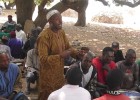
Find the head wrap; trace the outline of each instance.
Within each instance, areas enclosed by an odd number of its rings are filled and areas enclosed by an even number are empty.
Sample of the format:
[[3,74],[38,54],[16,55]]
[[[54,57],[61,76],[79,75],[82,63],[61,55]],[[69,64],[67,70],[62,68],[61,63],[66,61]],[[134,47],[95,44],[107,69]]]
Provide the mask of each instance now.
[[57,10],[52,10],[48,12],[46,16],[47,20],[47,21],[55,14],[59,13],[59,11]]
[[10,37],[13,38],[17,37],[16,36],[16,35],[15,31],[11,31],[10,33]]

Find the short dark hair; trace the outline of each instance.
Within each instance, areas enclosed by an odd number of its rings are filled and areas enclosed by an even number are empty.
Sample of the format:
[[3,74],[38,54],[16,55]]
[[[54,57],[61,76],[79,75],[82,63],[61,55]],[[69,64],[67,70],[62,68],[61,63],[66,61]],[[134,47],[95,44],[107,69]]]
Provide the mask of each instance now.
[[81,50],[85,50],[89,51],[89,47],[81,47]]
[[117,90],[119,86],[119,89],[123,81],[124,73],[119,69],[114,69],[112,70],[108,73],[108,74],[106,78],[106,82],[109,90]]
[[8,17],[12,17],[12,15],[8,15]]
[[126,57],[127,55],[136,54],[135,50],[131,49],[128,49],[126,53]]
[[65,77],[66,77],[67,83],[71,85],[80,85],[80,84],[82,80],[82,73],[80,69],[80,68],[75,65],[76,66],[72,67],[69,69],[68,70]]
[[112,44],[112,48],[114,48],[119,47],[119,43],[117,42],[113,42]]
[[105,47],[103,50],[102,55],[104,55],[108,53],[109,52],[114,52],[112,48],[110,47]]

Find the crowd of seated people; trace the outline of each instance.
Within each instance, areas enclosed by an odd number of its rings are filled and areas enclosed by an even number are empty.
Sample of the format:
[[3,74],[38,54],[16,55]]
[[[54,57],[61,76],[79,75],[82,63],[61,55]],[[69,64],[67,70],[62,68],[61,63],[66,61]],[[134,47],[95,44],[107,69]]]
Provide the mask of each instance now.
[[[31,30],[36,30],[31,32],[33,33],[29,36],[28,40],[27,37],[26,33],[22,30],[23,28],[23,27],[20,23],[16,23],[14,20],[13,22],[12,15],[8,15],[8,21],[7,21],[2,25],[0,35],[0,40],[1,44],[9,46],[5,48],[11,47],[10,48],[10,50],[8,50],[4,49],[9,52],[10,52],[9,55],[14,58],[19,59],[23,59],[25,58],[28,51],[28,50],[33,49],[34,45],[35,42],[39,34],[42,30],[40,27],[37,27]],[[27,46],[28,43],[31,46]]]
[[[92,100],[93,99],[98,97],[104,94],[109,95],[112,99],[102,99],[105,100],[114,100],[118,98],[124,98],[124,100],[129,100],[128,96],[140,96],[140,93],[138,92],[140,88],[139,85],[139,59],[136,63],[136,52],[132,49],[128,49],[126,53],[125,58],[122,56],[124,56],[122,52],[119,48],[119,43],[117,42],[113,42],[111,47],[106,47],[103,49],[102,56],[96,57],[95,57],[89,52],[87,52],[81,53],[80,58],[80,60],[75,61],[75,63],[71,65],[70,64],[70,68],[76,67],[80,68],[81,71],[83,75],[81,83],[78,85],[88,90],[91,95]],[[119,94],[121,94],[120,96],[116,97],[113,96],[114,94],[107,93],[108,87],[113,87],[113,84],[115,84],[115,80],[116,81],[121,83],[114,85],[114,88],[117,89],[114,91],[118,91]],[[112,76],[108,76],[108,73],[111,73],[111,71],[113,76],[113,72],[117,75],[115,77],[114,75],[114,79],[108,79]],[[98,85],[103,88],[104,88],[105,91],[101,91],[98,89]],[[118,69],[122,72],[113,71],[112,73],[112,70],[117,70]],[[124,74],[122,75],[124,76],[120,76],[115,73],[121,73],[119,74],[121,75]],[[115,51],[114,49],[115,47],[116,44],[117,50]],[[96,100],[103,100],[100,98]],[[123,90],[125,93],[120,92]],[[64,100],[62,99],[55,99],[58,100]],[[101,98],[106,98],[105,96]],[[83,50],[80,51],[83,52]],[[115,87],[115,86],[119,86],[117,87]],[[120,77],[121,79],[118,78]],[[110,83],[107,82],[109,81]],[[112,80],[112,84],[111,82]],[[128,92],[129,90],[129,94]],[[116,54],[115,53],[116,51]],[[116,59],[118,60],[115,60]]]
[[[6,70],[4,70],[0,68],[0,73],[1,77],[3,77],[0,83],[0,100],[28,100],[24,94],[25,97],[23,97],[24,91],[20,92],[18,90],[17,93],[14,89],[15,84],[17,80],[22,78],[22,74],[23,70],[27,73],[25,73],[26,83],[26,88],[27,86],[25,93],[28,94],[30,93],[30,83],[35,83],[34,81],[38,80],[39,75],[38,70],[39,72],[39,65],[38,61],[37,52],[36,48],[34,48],[35,43],[37,38],[39,34],[42,30],[40,27],[37,27],[33,29],[31,36],[27,39],[26,33],[22,30],[23,28],[21,24],[17,24],[12,18],[12,15],[8,15],[8,21],[5,22],[1,28],[0,37],[0,52],[3,52],[1,53],[0,54],[0,67],[7,67]],[[21,69],[20,66],[21,64],[24,68],[25,69]],[[20,96],[18,95],[22,95],[21,98],[22,99],[19,99]],[[17,88],[21,91],[21,87],[19,88],[19,87]],[[29,47],[25,45],[29,44]],[[24,63],[25,61],[25,65]],[[21,81],[20,83],[22,83]],[[29,48],[26,48],[27,47]],[[16,64],[13,64],[14,63]],[[32,70],[33,69],[35,70]]]
[[[92,99],[99,100],[115,100],[119,99],[126,100],[130,100],[130,96],[137,96],[138,98],[140,97],[139,88],[139,67],[137,63],[135,62],[136,58],[136,52],[132,49],[128,49],[127,53],[126,51],[125,60],[123,57],[122,51],[120,57],[116,56],[114,56],[114,51],[111,45],[111,47],[110,47],[106,47],[103,49],[102,56],[96,57],[93,56],[91,52],[82,53],[81,58],[81,59],[76,61],[71,65],[70,66],[68,70],[76,67],[80,69],[82,74],[82,79],[78,86],[80,86],[86,89],[90,94]],[[50,95],[48,100],[53,100],[49,98],[51,97],[52,98],[57,96],[54,95],[52,96],[55,92]],[[66,100],[65,98],[61,99],[59,95],[55,100]],[[120,59],[115,64],[114,59],[116,57],[119,57],[117,59]],[[102,87],[102,90],[98,89],[98,87]],[[114,42],[111,44],[115,43],[119,43],[117,42]],[[81,52],[83,52],[82,49]]]
[[[111,46],[105,47],[103,48],[101,56],[96,55],[91,51],[89,47],[82,47],[76,51],[79,51],[74,59],[71,55],[64,57],[64,62],[65,60],[64,66],[69,66],[64,74],[66,82],[64,86],[58,90],[52,92],[46,100],[93,100],[91,99],[100,100],[125,100],[129,100],[130,94],[133,94],[137,93],[137,96],[140,96],[139,89],[140,89],[139,82],[140,79],[139,68],[140,65],[138,61],[136,63],[136,52],[132,49],[128,49],[124,57],[122,52],[119,48],[119,42],[112,42]],[[42,30],[40,27],[35,28],[31,30],[31,36],[27,39],[26,33],[22,30],[22,26],[19,24],[17,24],[13,21],[11,16],[8,16],[8,21],[3,25],[2,30],[4,32],[9,32],[9,37],[3,35],[0,42],[0,74],[2,78],[0,85],[0,98],[11,100],[19,100],[12,98],[17,98],[17,93],[21,93],[21,98],[27,98],[23,93],[18,91],[14,90],[15,85],[17,85],[13,83],[19,83],[20,75],[21,73],[17,65],[10,63],[13,59],[25,59],[26,61],[25,65],[27,73],[26,74],[26,95],[30,94],[31,90],[30,84],[35,83],[40,84],[38,82],[44,80],[39,80],[40,71],[39,60],[38,50],[36,46],[37,45],[37,41],[39,34]],[[11,32],[4,30],[8,29],[6,27],[10,24],[15,25],[15,29],[11,30]],[[123,90],[124,92],[120,92]],[[59,59],[54,59],[57,60]],[[128,94],[129,90],[129,95]]]

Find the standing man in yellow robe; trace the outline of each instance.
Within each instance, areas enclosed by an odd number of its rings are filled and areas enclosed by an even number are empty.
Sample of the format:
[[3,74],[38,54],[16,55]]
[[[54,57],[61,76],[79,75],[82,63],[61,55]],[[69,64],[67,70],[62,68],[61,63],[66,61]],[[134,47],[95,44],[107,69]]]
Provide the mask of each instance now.
[[37,40],[37,45],[39,57],[40,63],[40,77],[39,82],[40,86],[39,95],[39,100],[47,100],[48,97],[50,93],[60,88],[64,85],[65,80],[64,79],[64,58],[65,58],[73,53],[73,51],[71,48],[67,38],[66,37],[64,30],[62,30],[62,17],[60,13],[56,10],[51,10],[53,11],[48,12],[47,17],[47,19],[49,23],[49,28],[46,29],[41,32]]

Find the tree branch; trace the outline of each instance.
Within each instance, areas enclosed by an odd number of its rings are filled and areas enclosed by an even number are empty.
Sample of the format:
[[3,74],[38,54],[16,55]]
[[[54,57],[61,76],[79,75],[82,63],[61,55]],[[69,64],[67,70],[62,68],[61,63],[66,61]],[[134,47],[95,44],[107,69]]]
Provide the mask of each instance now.
[[110,6],[108,2],[105,0],[95,0],[103,3],[103,5],[108,6]]
[[122,1],[118,0],[114,0],[116,4],[117,3],[123,5],[125,5],[133,8],[139,5],[140,5],[140,0],[139,1],[134,3],[134,5],[132,2]]
[[59,11],[61,13],[62,13],[68,9],[69,8],[62,3],[63,2],[58,2],[58,3],[48,10],[49,11],[53,9],[55,9]]
[[41,4],[38,6],[38,8],[39,10],[43,10],[46,4],[49,0],[42,0]]
[[[62,2],[59,2],[51,8],[49,9],[44,9],[44,7],[39,10],[38,15],[34,22],[36,26],[39,26],[43,28],[46,24],[47,22],[46,15],[50,10],[55,9],[59,11],[61,13],[68,9]],[[44,1],[44,3],[45,3],[45,2]],[[43,3],[42,4],[43,6]]]

